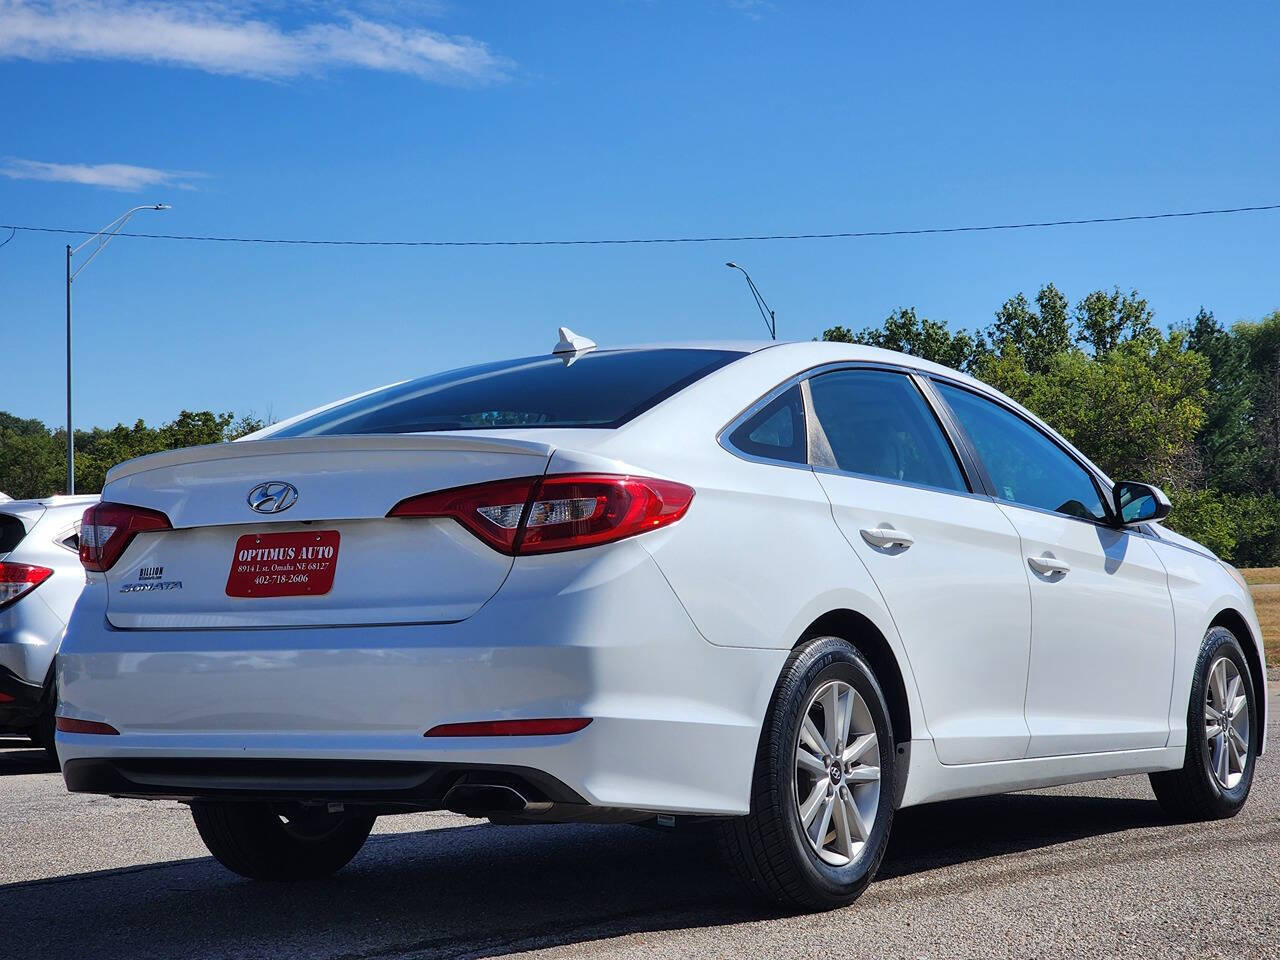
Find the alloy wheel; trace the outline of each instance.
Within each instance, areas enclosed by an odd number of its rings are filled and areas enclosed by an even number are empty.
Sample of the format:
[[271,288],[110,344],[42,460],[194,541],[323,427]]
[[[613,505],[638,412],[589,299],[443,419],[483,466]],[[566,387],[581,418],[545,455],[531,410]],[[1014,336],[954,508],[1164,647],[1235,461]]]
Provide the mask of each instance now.
[[823,861],[834,866],[845,866],[858,857],[871,833],[879,809],[881,786],[878,739],[870,710],[860,693],[845,681],[833,680],[821,685],[811,696],[803,712],[794,752],[793,792],[802,827],[811,847]]
[[1246,685],[1235,663],[1227,657],[1218,657],[1210,667],[1205,688],[1205,737],[1208,745],[1207,758],[1210,772],[1221,788],[1231,790],[1240,783],[1248,762],[1250,738],[1249,712]]

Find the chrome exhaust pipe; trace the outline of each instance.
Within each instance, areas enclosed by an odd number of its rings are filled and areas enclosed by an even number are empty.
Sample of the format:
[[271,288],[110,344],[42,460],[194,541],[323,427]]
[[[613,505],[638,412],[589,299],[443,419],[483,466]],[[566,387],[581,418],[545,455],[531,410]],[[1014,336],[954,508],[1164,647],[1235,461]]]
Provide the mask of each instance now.
[[452,812],[474,817],[483,817],[492,814],[510,815],[537,812],[550,808],[551,804],[531,801],[513,787],[505,785],[464,782],[454,785],[446,794],[443,801],[445,808]]

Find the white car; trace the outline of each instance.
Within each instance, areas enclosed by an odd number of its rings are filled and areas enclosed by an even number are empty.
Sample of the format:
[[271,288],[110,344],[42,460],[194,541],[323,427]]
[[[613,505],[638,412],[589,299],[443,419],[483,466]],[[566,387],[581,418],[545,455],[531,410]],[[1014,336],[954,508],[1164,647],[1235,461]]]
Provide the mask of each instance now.
[[97,496],[57,496],[17,501],[0,494],[0,732],[28,735],[54,758],[54,713],[57,699],[54,687],[54,658],[73,607],[86,579],[77,555],[79,527],[84,509],[99,500]]
[[1155,487],[1113,482],[1037,418],[981,383],[930,362],[865,347],[826,343],[696,345],[604,350],[566,332],[553,355],[491,363],[396,384],[299,416],[241,442],[155,454],[115,467],[82,529],[82,557],[89,575],[59,658],[58,747],[71,791],[188,801],[201,836],[219,861],[248,878],[293,879],[336,871],[358,851],[378,814],[443,808],[500,821],[710,822],[741,878],[763,895],[809,908],[850,902],[876,873],[897,808],[934,801],[1146,772],[1159,800],[1179,818],[1230,817],[1244,804],[1265,739],[1265,676],[1260,630],[1244,582],[1206,549],[1158,525],[1169,503]]

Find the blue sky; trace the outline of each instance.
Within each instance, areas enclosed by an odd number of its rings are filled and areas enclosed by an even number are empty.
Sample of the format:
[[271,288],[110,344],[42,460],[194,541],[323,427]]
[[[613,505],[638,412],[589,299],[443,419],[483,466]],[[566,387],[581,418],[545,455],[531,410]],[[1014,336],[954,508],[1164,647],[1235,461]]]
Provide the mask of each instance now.
[[[1260,3],[1217,16],[1194,4],[854,4],[722,2],[471,3],[95,2],[0,0],[0,222],[97,229],[134,203],[169,201],[172,212],[138,214],[130,229],[190,234],[367,239],[525,239],[833,231],[1005,222],[1280,202],[1280,61],[1274,56],[1280,10]],[[764,330],[741,277],[722,266],[727,258],[745,264],[777,311],[781,336],[810,339],[832,324],[873,325],[898,305],[965,327],[984,325],[1005,298],[1053,280],[1073,302],[1094,287],[1137,287],[1166,324],[1190,317],[1203,304],[1225,321],[1259,317],[1279,307],[1280,212],[1152,223],[937,237],[632,247],[439,249],[271,247],[119,239],[79,277],[75,293],[78,424],[168,420],[185,407],[285,416],[367,387],[469,362],[550,350],[560,323],[606,343],[757,336]],[[0,409],[57,423],[63,419],[63,243],[57,235],[21,233],[0,250],[0,313],[5,345]]]

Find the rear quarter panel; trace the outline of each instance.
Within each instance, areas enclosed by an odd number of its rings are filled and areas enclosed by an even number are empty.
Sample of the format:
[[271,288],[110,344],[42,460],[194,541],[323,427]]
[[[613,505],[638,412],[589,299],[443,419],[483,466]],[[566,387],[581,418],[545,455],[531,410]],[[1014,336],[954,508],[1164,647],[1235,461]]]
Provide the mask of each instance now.
[[547,472],[594,471],[648,474],[689,484],[696,492],[691,508],[678,524],[640,537],[706,641],[716,646],[781,650],[793,647],[811,623],[833,610],[852,610],[868,618],[888,641],[903,675],[914,736],[929,736],[910,664],[879,590],[836,526],[829,501],[811,468],[749,462],[729,453],[716,442],[719,432],[749,405],[797,371],[787,351],[764,350],[727,366],[633,421],[589,452],[556,450]]

